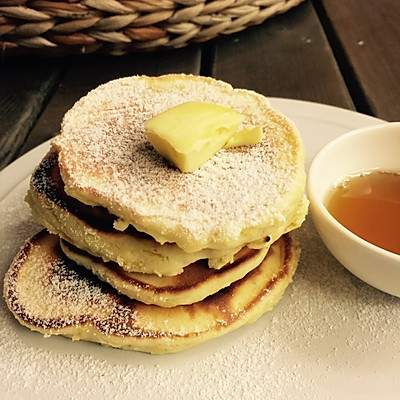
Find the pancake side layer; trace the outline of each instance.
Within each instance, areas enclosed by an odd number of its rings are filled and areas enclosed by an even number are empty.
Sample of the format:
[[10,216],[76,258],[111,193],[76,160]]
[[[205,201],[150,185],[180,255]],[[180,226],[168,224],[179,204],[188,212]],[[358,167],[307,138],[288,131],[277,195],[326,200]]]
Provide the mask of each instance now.
[[254,249],[244,248],[236,254],[233,262],[218,270],[213,269],[208,267],[206,260],[200,260],[187,266],[181,274],[170,277],[139,273],[128,272],[124,270],[115,263],[111,262],[105,263],[78,249],[61,239],[60,244],[62,250],[66,257],[91,271],[103,281],[108,283],[122,294],[146,304],[154,304],[163,307],[173,307],[198,302],[226,287],[232,283],[242,278],[261,263],[268,252],[268,248]]
[[[208,263],[211,268],[219,269],[234,260],[234,255],[239,251],[240,247],[223,250],[205,249],[192,253],[185,252],[174,243],[159,244],[150,236],[131,228],[123,232],[114,229],[113,225],[117,218],[107,212],[106,208],[88,206],[65,194],[62,181],[59,175],[56,152],[49,152],[41,162],[32,175],[29,189],[26,196],[26,200],[35,219],[52,233],[57,235],[81,249],[96,257],[100,257],[105,261],[114,261],[127,271],[155,274],[162,276],[173,276],[183,272],[184,267],[201,259],[208,259]],[[270,236],[255,243],[246,244],[252,248],[266,248],[287,231],[277,231]],[[295,228],[300,224],[307,206],[299,207],[299,217],[293,222]]]
[[18,321],[23,325],[46,336],[55,335],[63,335],[74,340],[87,340],[119,348],[154,353],[171,353],[181,351],[227,333],[243,325],[254,321],[266,312],[272,309],[280,299],[291,280],[296,268],[299,256],[299,249],[290,235],[286,235],[274,244],[261,265],[235,283],[200,302],[191,305],[168,308],[144,304],[117,294],[109,285],[102,284],[90,274],[86,275],[82,273],[82,269],[64,257],[59,246],[59,238],[43,231],[29,240],[16,256],[4,278],[4,295],[7,305]]

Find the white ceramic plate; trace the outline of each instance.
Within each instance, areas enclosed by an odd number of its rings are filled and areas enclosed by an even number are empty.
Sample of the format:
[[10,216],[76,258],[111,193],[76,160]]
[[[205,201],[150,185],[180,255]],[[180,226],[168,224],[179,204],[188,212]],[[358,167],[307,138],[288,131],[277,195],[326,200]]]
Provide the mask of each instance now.
[[[309,217],[297,234],[302,246],[301,261],[293,282],[276,308],[255,323],[186,352],[172,355],[156,356],[107,348],[92,343],[76,342],[60,337],[45,338],[19,325],[8,311],[2,299],[0,305],[0,391],[2,399],[93,398],[111,399],[134,398],[187,399],[351,399],[399,399],[400,388],[400,299],[385,294],[363,283],[344,269],[323,246]],[[0,172],[0,276],[4,273],[19,247],[28,236],[39,229],[23,201],[30,173],[48,149],[46,142]],[[307,168],[313,156],[328,141],[352,129],[384,122],[355,112],[312,103],[281,99],[271,99],[272,104],[295,121],[303,137],[307,153]]]

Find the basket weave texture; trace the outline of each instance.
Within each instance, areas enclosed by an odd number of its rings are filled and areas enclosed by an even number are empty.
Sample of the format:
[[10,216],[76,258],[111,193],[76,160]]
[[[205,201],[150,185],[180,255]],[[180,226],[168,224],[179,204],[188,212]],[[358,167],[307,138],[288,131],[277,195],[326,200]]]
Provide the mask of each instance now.
[[277,14],[283,13],[305,0],[63,0],[0,0],[0,46],[4,52],[22,51],[26,49],[43,49],[56,53],[90,53],[99,51],[114,54],[123,54],[128,52],[166,47],[175,48],[183,47],[192,42],[203,42],[223,34],[231,34],[242,30],[251,25],[256,25]]

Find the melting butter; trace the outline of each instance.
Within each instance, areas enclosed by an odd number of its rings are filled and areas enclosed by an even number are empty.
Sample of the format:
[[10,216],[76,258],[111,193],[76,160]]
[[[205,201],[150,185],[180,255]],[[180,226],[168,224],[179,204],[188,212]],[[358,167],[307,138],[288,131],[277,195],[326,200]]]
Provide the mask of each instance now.
[[250,145],[260,143],[262,139],[262,130],[260,126],[253,127],[249,126],[245,126],[242,130],[236,132],[229,140],[224,146],[224,148],[235,147],[246,145]]
[[246,127],[238,132],[238,129],[244,118],[240,113],[219,105],[200,102],[187,102],[174,107],[153,117],[145,123],[146,134],[149,141],[162,156],[169,160],[183,172],[192,172],[198,168],[210,158],[219,150],[225,146],[229,147],[260,142],[262,133],[260,127]]

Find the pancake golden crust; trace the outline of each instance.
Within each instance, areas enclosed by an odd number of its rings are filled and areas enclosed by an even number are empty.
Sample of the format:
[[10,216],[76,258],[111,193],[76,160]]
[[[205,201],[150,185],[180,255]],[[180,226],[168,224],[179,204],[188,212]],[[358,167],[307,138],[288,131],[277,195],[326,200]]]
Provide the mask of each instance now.
[[286,235],[272,246],[268,255],[260,266],[227,288],[195,304],[170,308],[146,305],[119,295],[110,287],[102,284],[90,275],[85,275],[71,262],[64,257],[58,245],[60,239],[43,231],[28,241],[15,258],[4,279],[4,297],[10,310],[22,325],[46,335],[63,335],[74,340],[88,340],[115,347],[154,353],[168,353],[181,351],[229,332],[255,320],[275,306],[291,280],[297,265],[299,250],[290,235]]
[[[233,261],[234,255],[240,248],[220,250],[206,249],[192,253],[187,253],[180,249],[176,244],[168,243],[162,245],[158,243],[151,237],[130,227],[124,233],[113,228],[117,217],[110,214],[105,208],[88,206],[65,194],[62,181],[59,175],[56,152],[49,152],[43,159],[32,175],[26,199],[35,218],[52,233],[59,236],[83,250],[106,261],[114,261],[129,272],[138,272],[168,276],[172,276],[182,273],[184,267],[200,259],[207,259],[210,267],[218,269]],[[268,238],[268,245],[278,238],[283,232],[276,232],[274,237]],[[267,243],[263,243],[261,247],[267,247]]]
[[[266,98],[251,91],[234,89],[228,84],[208,78],[185,75],[169,75],[160,77],[135,76],[112,81],[95,89],[75,104],[63,119],[61,134],[52,142],[59,155],[60,172],[68,194],[87,204],[103,206],[127,223],[150,235],[159,243],[172,242],[189,253],[206,248],[221,249],[237,247],[265,237],[292,224],[299,206],[306,203],[303,192],[305,183],[304,162],[304,148],[296,128],[287,118],[271,108]],[[244,114],[244,125],[260,125],[265,133],[261,144],[221,150],[192,174],[184,174],[171,166],[157,153],[147,141],[144,129],[144,121],[169,108],[186,101],[200,101],[219,104]]]
[[236,254],[233,262],[218,270],[209,268],[206,260],[200,260],[186,267],[183,273],[170,277],[164,276],[160,277],[154,274],[130,273],[122,269],[118,264],[111,262],[105,263],[78,249],[65,241],[61,240],[60,245],[63,252],[69,259],[91,271],[102,280],[108,283],[122,294],[146,304],[152,304],[164,307],[173,307],[179,305],[191,304],[200,301],[242,278],[249,272],[258,266],[266,256],[268,248],[256,249],[243,248]]

